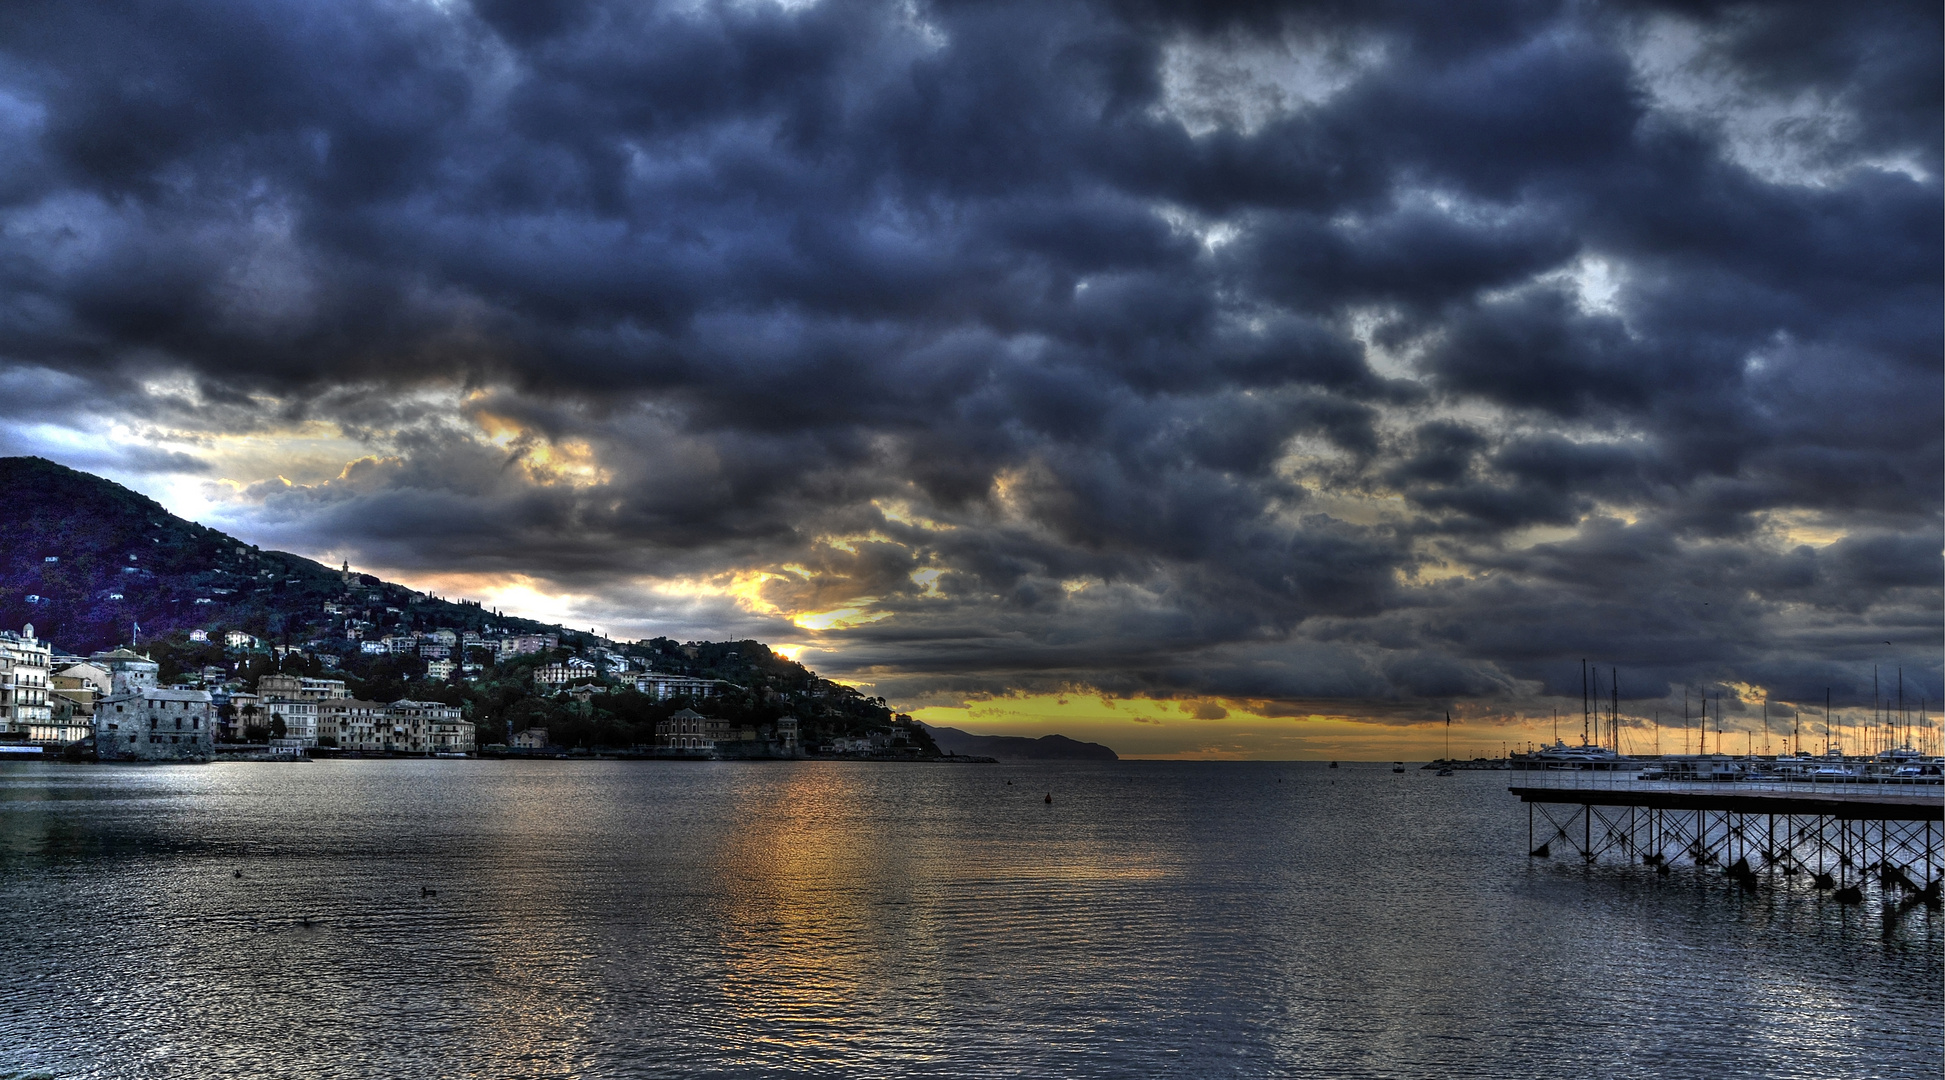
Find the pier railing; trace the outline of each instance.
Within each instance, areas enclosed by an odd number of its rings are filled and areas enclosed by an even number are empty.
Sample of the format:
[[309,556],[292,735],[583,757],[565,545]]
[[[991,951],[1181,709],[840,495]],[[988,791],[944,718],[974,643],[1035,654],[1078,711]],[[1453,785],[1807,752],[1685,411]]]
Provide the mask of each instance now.
[[1519,774],[1517,786],[1549,789],[1728,794],[1764,792],[1784,793],[1796,795],[1931,796],[1945,802],[1945,786],[1936,778],[1873,777],[1868,779],[1789,779],[1775,777],[1713,781],[1699,778],[1644,779],[1632,772],[1588,770],[1538,770]]

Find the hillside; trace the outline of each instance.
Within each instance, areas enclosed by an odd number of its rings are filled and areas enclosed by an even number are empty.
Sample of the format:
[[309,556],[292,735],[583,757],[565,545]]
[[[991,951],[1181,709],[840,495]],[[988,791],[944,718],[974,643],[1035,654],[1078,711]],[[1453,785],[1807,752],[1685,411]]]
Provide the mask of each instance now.
[[956,728],[925,726],[937,745],[945,753],[992,757],[1004,761],[1079,760],[1113,761],[1120,759],[1111,748],[1101,744],[1080,741],[1056,734],[1039,737],[975,735]]
[[8,510],[0,519],[0,626],[15,628],[32,621],[42,637],[79,654],[129,641],[133,623],[139,623],[145,638],[198,628],[240,629],[272,642],[299,641],[324,624],[324,604],[348,598],[404,625],[476,629],[489,620],[505,629],[538,632],[555,628],[534,621],[493,615],[477,606],[435,599],[369,575],[350,576],[289,552],[260,550],[224,533],[172,515],[152,499],[107,480],[36,457],[0,458],[0,499]]
[[[83,654],[129,641],[133,623],[141,624],[141,648],[159,662],[162,681],[201,677],[213,665],[241,688],[270,671],[344,678],[355,695],[367,700],[430,699],[456,705],[479,727],[482,745],[529,727],[548,727],[556,744],[569,747],[626,747],[654,741],[654,724],[689,703],[736,724],[761,725],[795,715],[806,742],[890,730],[894,718],[885,701],[823,678],[756,641],[680,642],[663,637],[618,645],[586,632],[495,613],[474,603],[444,601],[371,575],[342,572],[287,552],[260,550],[226,534],[172,515],[152,500],[110,481],[34,457],[0,458],[0,495],[10,510],[0,522],[0,628],[33,623],[39,636],[65,651]],[[345,634],[354,622],[368,640],[442,630],[508,634],[556,634],[559,646],[509,659],[475,651],[460,659],[487,660],[474,678],[429,679],[427,661],[414,651],[364,656]],[[579,678],[608,692],[582,703],[534,682],[534,669],[575,655],[626,655],[641,668],[726,682],[705,702],[676,698],[657,700],[626,688],[627,679]],[[262,649],[225,649],[221,638],[231,629],[298,650],[279,658]],[[207,630],[212,641],[191,641],[189,631]]]

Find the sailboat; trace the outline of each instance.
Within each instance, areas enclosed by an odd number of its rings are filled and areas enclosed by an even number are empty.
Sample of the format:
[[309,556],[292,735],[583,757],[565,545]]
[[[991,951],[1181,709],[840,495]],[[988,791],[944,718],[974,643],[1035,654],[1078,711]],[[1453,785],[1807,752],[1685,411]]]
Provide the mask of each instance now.
[[1448,710],[1445,715],[1445,753],[1443,762],[1435,774],[1436,776],[1447,777],[1454,775],[1454,771],[1451,766],[1450,737],[1451,718]]

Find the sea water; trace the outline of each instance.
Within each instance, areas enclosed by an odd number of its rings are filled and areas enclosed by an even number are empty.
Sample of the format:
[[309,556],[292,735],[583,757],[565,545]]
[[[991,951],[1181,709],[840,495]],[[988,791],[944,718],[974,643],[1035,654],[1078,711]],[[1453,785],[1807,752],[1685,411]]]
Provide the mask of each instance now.
[[696,1077],[701,1076],[1938,1077],[1945,1052],[1945,942],[1940,916],[1920,910],[1893,921],[1783,881],[1746,895],[1715,874],[1529,859],[1526,812],[1498,773],[1393,773],[1387,765],[1141,762],[1019,765],[416,760],[140,767],[0,764],[0,1077]]

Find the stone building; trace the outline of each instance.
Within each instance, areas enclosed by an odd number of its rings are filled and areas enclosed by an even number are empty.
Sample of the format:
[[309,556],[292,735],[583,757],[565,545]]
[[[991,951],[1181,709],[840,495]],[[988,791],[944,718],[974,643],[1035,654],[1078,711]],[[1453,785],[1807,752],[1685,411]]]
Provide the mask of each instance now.
[[113,695],[97,703],[94,728],[98,758],[113,761],[208,761],[213,754],[214,712],[210,695],[202,690],[161,689],[150,687]]
[[126,648],[118,648],[114,650],[94,653],[89,662],[92,666],[107,670],[110,678],[109,694],[127,694],[158,687],[159,665],[151,659]]

